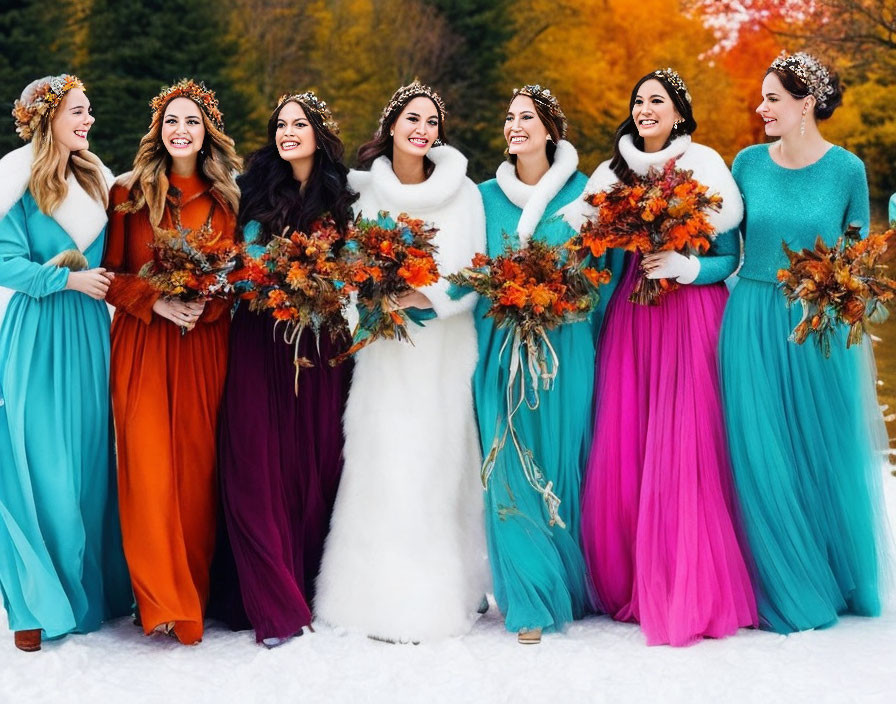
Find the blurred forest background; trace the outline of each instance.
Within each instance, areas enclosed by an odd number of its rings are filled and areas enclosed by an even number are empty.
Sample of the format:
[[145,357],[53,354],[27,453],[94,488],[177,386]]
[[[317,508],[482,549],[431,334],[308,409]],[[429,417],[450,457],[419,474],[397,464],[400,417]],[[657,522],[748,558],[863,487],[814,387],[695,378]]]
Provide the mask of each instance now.
[[[448,105],[448,139],[470,158],[470,176],[477,181],[491,177],[503,156],[502,121],[512,88],[530,82],[551,87],[570,120],[570,139],[579,149],[582,170],[589,172],[610,154],[614,129],[626,115],[631,85],[642,75],[659,67],[674,66],[689,85],[699,126],[696,139],[717,149],[729,162],[741,147],[764,140],[762,121],[754,114],[765,69],[780,51],[811,50],[836,65],[847,88],[844,105],[822,129],[827,138],[857,153],[867,165],[876,228],[884,225],[886,200],[896,187],[896,116],[893,78],[896,74],[896,0],[452,0],[3,0],[0,16],[0,99],[8,121],[0,133],[0,155],[20,145],[9,112],[25,84],[40,76],[72,71],[84,79],[97,116],[90,147],[117,173],[128,169],[149,121],[148,101],[165,85],[185,76],[201,79],[218,93],[228,132],[243,155],[264,143],[267,119],[281,93],[313,89],[331,105],[340,123],[350,163],[358,146],[373,133],[381,110],[395,88],[416,76],[438,89]],[[883,378],[882,399],[896,411],[896,322],[881,327],[877,355]]]
[[[512,87],[535,82],[552,87],[570,119],[570,139],[579,149],[583,170],[590,171],[609,154],[613,131],[626,114],[630,87],[639,76],[658,67],[676,67],[690,88],[699,125],[697,138],[731,159],[741,147],[763,140],[762,123],[754,113],[765,68],[782,48],[815,50],[838,66],[847,87],[845,104],[824,127],[825,136],[860,155],[866,163],[876,209],[896,188],[896,115],[892,83],[896,61],[896,0],[508,0],[4,0],[0,14],[0,99],[7,114],[24,86],[36,77],[72,71],[84,79],[98,118],[90,140],[93,148],[117,173],[129,168],[138,142],[149,122],[148,102],[163,85],[189,75],[217,90],[229,132],[243,155],[263,143],[266,121],[279,94],[313,88],[334,108],[350,157],[375,128],[381,108],[397,86],[418,76],[441,92],[449,108],[448,139],[471,159],[471,176],[477,181],[491,176],[503,156],[502,118]],[[9,115],[7,129],[0,130],[0,155],[20,144]]]

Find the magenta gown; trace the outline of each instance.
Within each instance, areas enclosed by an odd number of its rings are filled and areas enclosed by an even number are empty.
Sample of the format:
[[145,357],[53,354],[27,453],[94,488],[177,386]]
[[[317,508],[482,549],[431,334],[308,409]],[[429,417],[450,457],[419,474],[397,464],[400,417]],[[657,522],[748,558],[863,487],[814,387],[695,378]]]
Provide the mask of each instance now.
[[716,351],[722,314],[728,295],[723,283],[685,285],[665,295],[661,304],[652,308],[627,301],[638,275],[639,255],[628,255],[624,276],[610,302],[598,353],[594,439],[587,468],[582,515],[583,546],[598,608],[617,620],[639,622],[649,644],[687,645],[703,637],[722,637],[757,623],[755,601],[735,524],[735,506],[721,406]]

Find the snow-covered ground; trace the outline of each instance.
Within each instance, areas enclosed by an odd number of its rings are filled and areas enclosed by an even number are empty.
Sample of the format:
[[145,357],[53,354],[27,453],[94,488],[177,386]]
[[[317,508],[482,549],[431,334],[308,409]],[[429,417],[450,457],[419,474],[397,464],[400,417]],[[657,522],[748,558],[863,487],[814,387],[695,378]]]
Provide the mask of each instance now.
[[[271,651],[256,645],[251,633],[234,633],[212,625],[199,647],[184,647],[163,636],[147,638],[127,618],[109,625],[97,633],[46,643],[39,654],[17,652],[0,613],[0,702],[90,702],[94,704],[141,702],[224,702],[379,703],[458,702],[573,704],[581,702],[785,702],[896,702],[896,608],[891,607],[880,619],[844,618],[835,628],[786,636],[747,630],[721,641],[705,641],[689,648],[647,647],[637,626],[615,623],[604,617],[591,617],[572,626],[565,634],[547,635],[540,646],[519,646],[492,608],[468,636],[435,644],[391,645],[322,628]],[[896,478],[887,474],[885,484],[892,525],[896,525]]]

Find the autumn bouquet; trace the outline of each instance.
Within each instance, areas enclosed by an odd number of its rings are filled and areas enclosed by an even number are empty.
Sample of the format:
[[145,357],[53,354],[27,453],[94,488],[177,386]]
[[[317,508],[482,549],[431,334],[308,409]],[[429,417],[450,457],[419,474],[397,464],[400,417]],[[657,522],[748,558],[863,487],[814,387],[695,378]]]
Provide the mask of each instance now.
[[789,304],[799,302],[803,309],[803,316],[788,339],[801,345],[813,334],[825,357],[830,357],[831,344],[830,338],[840,324],[848,326],[847,348],[862,341],[867,323],[881,320],[887,316],[886,305],[896,297],[896,280],[890,277],[888,264],[896,255],[896,230],[892,229],[880,234],[874,234],[862,239],[859,228],[851,225],[831,248],[819,236],[813,249],[804,249],[798,252],[792,250],[784,243],[782,247],[789,261],[789,268],[779,270],[776,278]]
[[509,243],[502,254],[492,257],[477,253],[470,266],[446,278],[461,291],[471,289],[491,303],[486,316],[494,319],[497,326],[511,331],[501,350],[510,349],[510,372],[506,393],[506,426],[498,433],[482,467],[482,482],[486,487],[498,455],[504,447],[509,436],[517,451],[528,482],[544,499],[550,515],[550,523],[566,527],[558,513],[560,501],[535,461],[531,450],[522,447],[513,424],[513,418],[524,402],[531,411],[539,406],[539,387],[545,391],[551,388],[559,370],[559,359],[546,332],[567,323],[585,320],[598,302],[598,285],[610,282],[609,270],[598,271],[587,266],[580,250],[571,249],[564,245],[552,245],[533,239],[526,248],[514,249]]
[[[647,254],[672,250],[686,255],[706,253],[717,233],[709,220],[710,211],[721,211],[722,199],[719,194],[708,194],[707,187],[694,179],[692,171],[677,168],[673,158],[661,169],[651,168],[646,175],[631,185],[618,182],[609,189],[585,196],[586,202],[597,209],[597,215],[585,222],[577,238],[577,244],[588,249],[596,258],[610,248]],[[663,294],[678,287],[678,282],[666,279],[648,279],[641,274],[628,300],[643,305],[658,305]]]
[[[144,279],[163,296],[187,302],[217,297],[227,297],[233,290],[229,275],[235,267],[238,248],[232,239],[214,231],[209,223],[200,228],[192,229],[180,226],[169,229],[157,228],[153,240],[149,245],[153,257],[139,270],[139,276]],[[183,335],[187,329],[181,328]]]
[[313,366],[311,361],[299,355],[299,343],[302,332],[308,327],[318,336],[322,328],[328,328],[331,338],[345,329],[345,321],[342,311],[347,302],[350,289],[345,283],[346,269],[339,261],[337,255],[344,238],[331,218],[326,217],[313,222],[308,232],[294,231],[273,237],[261,251],[259,245],[250,245],[243,248],[244,269],[241,273],[250,288],[242,297],[249,299],[249,310],[270,314],[275,320],[275,334],[279,326],[283,324],[283,340],[294,347],[295,381],[295,393],[298,394],[299,376],[301,369]]
[[339,257],[339,263],[346,268],[346,281],[355,295],[359,311],[359,320],[352,335],[352,345],[346,352],[331,360],[331,364],[338,364],[378,338],[412,341],[408,333],[408,323],[422,324],[426,316],[415,309],[402,309],[397,307],[397,300],[401,295],[437,282],[440,276],[435,259],[437,248],[433,242],[437,229],[403,213],[393,220],[384,210],[376,220],[358,218],[346,234],[346,240]]

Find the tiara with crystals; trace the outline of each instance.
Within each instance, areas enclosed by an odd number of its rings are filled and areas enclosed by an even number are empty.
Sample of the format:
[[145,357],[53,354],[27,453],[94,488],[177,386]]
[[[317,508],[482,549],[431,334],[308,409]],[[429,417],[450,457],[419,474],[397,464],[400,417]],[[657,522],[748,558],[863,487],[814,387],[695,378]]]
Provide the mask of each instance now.
[[561,108],[557,99],[548,88],[544,88],[538,84],[529,84],[513,90],[513,98],[521,95],[530,97],[533,101],[545,107],[553,117],[559,120],[561,124],[560,134],[561,140],[566,137],[568,125],[567,119]]
[[825,108],[828,100],[834,92],[829,71],[819,60],[809,54],[801,52],[790,55],[782,51],[781,55],[772,62],[771,68],[788,72],[794,75],[804,83],[821,108]]
[[401,108],[414,97],[423,96],[430,98],[436,106],[439,114],[440,122],[444,122],[446,118],[446,111],[444,103],[440,96],[430,87],[421,83],[417,78],[410,85],[403,86],[396,90],[389,102],[383,110],[380,119],[380,128],[381,130],[387,119],[396,108]]
[[30,141],[40,121],[45,114],[52,114],[69,91],[76,88],[84,90],[84,83],[74,75],[62,74],[61,75],[39,79],[26,87],[19,99],[15,101],[12,113],[15,120],[17,134],[25,141]]
[[665,67],[667,68],[655,70],[653,75],[663,78],[679,92],[682,93],[689,104],[693,101],[683,80],[678,72],[670,67]]
[[298,102],[316,114],[321,120],[325,128],[334,135],[339,135],[339,126],[326,102],[318,98],[313,91],[304,91],[306,92],[295,94],[284,94],[278,101],[277,108],[282,107],[286,102],[293,101]]
[[162,90],[150,103],[154,118],[173,98],[183,97],[189,99],[198,105],[210,120],[219,130],[223,130],[223,116],[219,108],[219,104],[214,92],[206,87],[202,82],[197,83],[192,79],[182,79],[176,83]]

